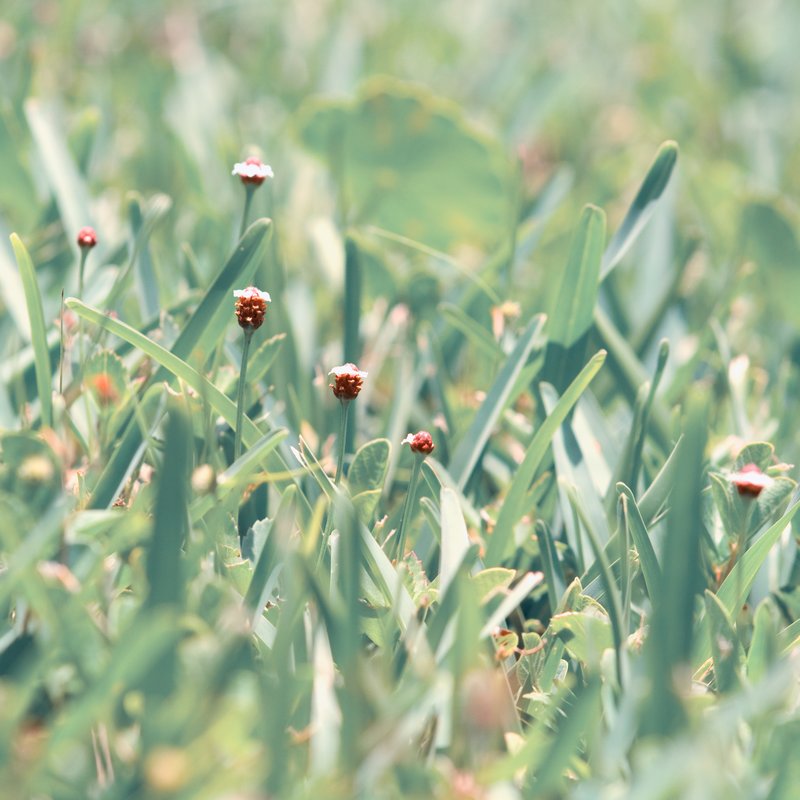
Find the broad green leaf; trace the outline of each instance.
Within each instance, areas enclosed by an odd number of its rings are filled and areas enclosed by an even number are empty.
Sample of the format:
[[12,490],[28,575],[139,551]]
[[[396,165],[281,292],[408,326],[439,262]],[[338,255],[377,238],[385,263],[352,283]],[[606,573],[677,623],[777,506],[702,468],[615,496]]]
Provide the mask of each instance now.
[[620,227],[612,238],[603,257],[601,272],[602,281],[620,261],[638,236],[656,209],[657,204],[668,184],[678,157],[678,145],[672,141],[666,141],[660,147]]
[[347,481],[351,494],[355,496],[363,492],[377,489],[382,490],[386,474],[391,448],[390,442],[386,439],[375,439],[363,445],[356,453],[347,474]]
[[536,433],[527,450],[523,461],[517,468],[511,485],[503,501],[494,530],[489,540],[485,557],[486,566],[496,566],[506,557],[513,541],[513,528],[525,512],[523,505],[527,492],[538,468],[556,432],[604,362],[606,355],[605,351],[599,351],[590,360],[564,393],[553,410]]
[[466,485],[491,434],[497,420],[509,401],[516,384],[516,380],[526,363],[531,352],[539,337],[545,322],[543,314],[534,317],[520,336],[514,349],[505,361],[480,408],[475,415],[472,422],[455,449],[450,461],[450,472],[461,491]]
[[436,97],[421,87],[386,78],[376,78],[367,82],[353,101],[311,99],[301,110],[296,124],[301,142],[329,164],[351,222],[372,224],[448,251],[455,243],[469,243],[486,249],[495,245],[508,235],[512,212],[513,180],[504,148],[468,124],[457,107]]
[[562,641],[571,656],[588,665],[598,666],[604,650],[614,648],[614,640],[611,623],[607,615],[598,612],[592,609],[579,612],[567,612],[554,615],[550,621],[549,630]]
[[45,322],[41,295],[35,270],[28,251],[17,234],[12,234],[10,238],[15,254],[24,291],[30,325],[31,341],[35,358],[35,370],[42,426],[53,427],[52,392],[52,373],[49,350],[47,343],[47,328]]
[[561,284],[556,303],[549,316],[548,335],[549,343],[568,348],[576,343],[592,324],[593,311],[597,300],[600,264],[605,238],[605,214],[601,209],[588,204],[583,210],[572,243],[567,265],[562,275]]
[[475,585],[478,597],[481,604],[485,603],[490,597],[494,596],[497,592],[508,588],[516,576],[516,570],[496,567],[481,570],[470,577],[470,581]]

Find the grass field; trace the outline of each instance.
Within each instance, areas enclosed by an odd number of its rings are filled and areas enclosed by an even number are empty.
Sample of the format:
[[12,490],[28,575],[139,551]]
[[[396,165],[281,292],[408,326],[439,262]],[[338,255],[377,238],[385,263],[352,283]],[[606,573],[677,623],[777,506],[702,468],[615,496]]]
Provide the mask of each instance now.
[[280,3],[76,0],[6,0],[0,19],[0,771],[0,800],[171,798],[222,800],[425,800],[796,798],[800,789],[800,562],[797,545],[800,384],[800,146],[799,5],[785,0],[546,2],[305,0]]

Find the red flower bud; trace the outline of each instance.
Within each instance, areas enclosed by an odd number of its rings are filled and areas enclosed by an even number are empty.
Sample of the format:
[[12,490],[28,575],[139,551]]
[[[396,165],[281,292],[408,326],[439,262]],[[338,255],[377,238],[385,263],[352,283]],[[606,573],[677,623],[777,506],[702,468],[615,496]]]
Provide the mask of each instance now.
[[257,186],[261,185],[268,178],[273,178],[274,174],[271,167],[255,157],[249,157],[243,162],[236,163],[232,171],[232,175],[238,175],[243,183]]
[[349,363],[347,364],[333,368],[329,373],[330,376],[334,376],[334,382],[329,385],[333,392],[334,396],[343,401],[349,401],[355,399],[360,392],[363,384],[363,379],[367,377],[367,373],[358,369],[356,365]]
[[97,245],[98,239],[96,232],[91,226],[85,226],[78,231],[77,238],[77,243],[80,248],[87,248],[91,249]]
[[246,330],[255,330],[263,324],[267,308],[267,303],[272,302],[269,293],[261,291],[255,287],[251,286],[243,290],[234,290],[235,304],[235,312],[240,326]]
[[736,488],[740,496],[757,497],[761,492],[765,488],[771,484],[773,479],[762,471],[755,463],[748,463],[742,467],[739,471],[734,473],[730,476],[730,480]]
[[408,444],[413,452],[425,456],[429,455],[435,448],[432,438],[429,432],[425,431],[420,431],[415,434],[410,434],[403,440],[402,444]]

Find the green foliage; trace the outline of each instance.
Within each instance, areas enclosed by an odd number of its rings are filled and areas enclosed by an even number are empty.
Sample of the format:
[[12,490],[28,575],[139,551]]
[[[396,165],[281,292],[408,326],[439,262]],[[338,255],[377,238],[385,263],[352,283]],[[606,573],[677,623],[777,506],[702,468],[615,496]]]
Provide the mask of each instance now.
[[[83,0],[69,5],[12,3],[0,24],[0,233],[0,798],[348,798],[793,797],[798,784],[800,597],[796,522],[800,361],[796,329],[798,157],[790,131],[797,130],[796,8],[782,3],[754,13],[729,2],[583,5],[539,12],[526,2],[454,4],[291,4],[126,6]],[[272,304],[253,337],[243,401],[243,453],[233,457],[243,335],[234,315],[234,291],[253,284],[272,293]],[[369,374],[349,410],[348,438],[339,443],[340,405],[327,387],[331,367],[353,361]],[[230,166],[256,152],[273,165],[275,178],[247,193]],[[78,298],[78,227],[95,226],[100,243],[86,254],[84,294]],[[411,453],[402,438],[421,429],[432,434],[432,453]],[[335,482],[338,453],[348,468]]]

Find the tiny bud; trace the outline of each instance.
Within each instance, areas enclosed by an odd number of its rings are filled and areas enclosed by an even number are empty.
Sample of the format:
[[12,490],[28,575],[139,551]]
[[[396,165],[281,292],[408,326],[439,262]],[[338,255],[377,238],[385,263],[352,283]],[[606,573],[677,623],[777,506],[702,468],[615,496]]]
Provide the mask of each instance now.
[[367,377],[367,372],[359,370],[357,366],[350,363],[330,369],[329,376],[334,376],[334,383],[328,384],[333,392],[334,396],[344,402],[352,400],[356,398],[360,392],[363,384],[363,380]]
[[216,487],[216,472],[210,464],[203,464],[194,469],[191,479],[191,485],[194,492],[199,495],[205,495],[213,492]]
[[119,399],[119,395],[109,374],[103,372],[94,375],[89,378],[89,383],[94,390],[98,401],[102,407],[106,407],[114,403]]
[[90,249],[96,246],[98,242],[98,238],[95,230],[89,226],[85,226],[79,230],[76,241],[80,248],[86,248]]
[[420,455],[425,456],[429,455],[435,448],[430,432],[424,431],[420,431],[415,434],[408,434],[406,438],[402,441],[402,444],[408,444],[413,452]]
[[255,287],[251,286],[243,290],[234,290],[235,304],[235,311],[240,327],[246,330],[255,330],[263,325],[268,303],[272,301],[269,293],[261,291]]
[[23,482],[34,484],[43,484],[49,482],[54,476],[54,468],[52,462],[43,455],[37,454],[26,457],[20,465],[18,471],[18,476]]
[[730,480],[736,488],[740,496],[753,497],[758,497],[762,490],[771,484],[773,479],[762,471],[755,463],[748,463],[742,467],[739,471],[734,473],[730,476]]
[[272,168],[256,157],[249,157],[243,162],[236,163],[232,171],[232,175],[238,175],[244,185],[260,186],[268,178],[273,178],[274,174]]

